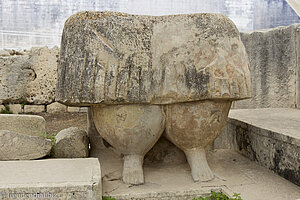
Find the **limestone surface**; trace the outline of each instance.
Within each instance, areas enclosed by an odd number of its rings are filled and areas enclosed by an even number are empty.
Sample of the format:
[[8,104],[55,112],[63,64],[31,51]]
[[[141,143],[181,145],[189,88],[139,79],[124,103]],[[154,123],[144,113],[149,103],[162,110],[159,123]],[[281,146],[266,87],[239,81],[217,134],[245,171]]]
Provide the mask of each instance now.
[[67,112],[70,112],[74,113],[75,112],[79,112],[80,111],[80,107],[74,107],[68,106],[67,108]]
[[0,51],[0,56],[10,56],[10,55],[9,51],[2,49]]
[[87,105],[103,103],[108,104],[134,103],[157,104],[164,104],[211,99],[245,99],[251,96],[251,84],[248,58],[244,46],[241,41],[239,33],[232,21],[220,14],[209,14],[205,13],[199,14],[160,16],[143,16],[112,12],[81,12],[72,16],[66,21],[63,33],[56,91],[56,100],[69,105]]
[[50,140],[45,138],[34,136],[29,136],[6,130],[0,130],[0,160],[27,160],[36,159],[44,157],[50,153],[52,145]]
[[250,62],[250,70],[252,75],[253,91],[253,97],[250,99],[236,102],[234,108],[274,108],[295,108],[296,103],[300,109],[300,76],[299,53],[300,47],[299,43],[300,35],[300,23],[285,27],[279,27],[272,29],[260,30],[252,31],[254,32],[241,33],[241,38],[245,46]]
[[189,164],[191,168],[192,176],[195,181],[208,181],[214,178],[214,176],[206,160],[205,148],[215,140],[221,133],[222,129],[226,124],[229,110],[231,105],[231,101],[214,101],[206,100],[208,101],[191,102],[176,104],[166,105],[166,135],[168,139],[185,152]]
[[27,102],[37,104],[47,104],[53,102],[55,98],[55,90],[57,74],[57,65],[59,50],[57,47],[50,49],[47,46],[42,48],[33,48],[27,53],[29,54],[21,55],[6,56],[0,57],[0,100],[4,103],[20,103]]
[[266,109],[235,109],[230,111],[227,127],[223,132],[220,139],[219,137],[215,142],[215,148],[231,148],[254,161],[267,168],[272,170],[276,173],[293,183],[300,186],[300,137],[299,133],[300,121],[300,109],[272,108],[268,108]]
[[24,112],[27,113],[36,113],[45,112],[45,105],[25,105],[24,108]]
[[22,110],[22,105],[20,104],[9,104],[8,107],[9,105],[9,109],[12,113],[17,114],[22,113],[23,109]]
[[101,170],[99,161],[95,158],[79,158],[75,159],[49,159],[29,161],[2,161],[0,167],[0,199],[20,199],[24,200],[41,199],[46,199],[51,200],[55,199],[74,200],[102,200],[102,193]]
[[45,125],[46,123],[45,119],[43,117],[35,115],[28,115],[8,114],[1,114],[0,117],[0,130],[8,130],[14,132],[31,136],[42,136],[46,131]]
[[48,113],[54,113],[65,112],[67,111],[67,107],[64,105],[57,102],[55,102],[49,105],[47,105],[46,109]]
[[83,158],[88,157],[89,153],[89,142],[88,137],[86,132],[76,127],[71,127],[61,131],[57,134],[55,138],[56,140],[54,148],[54,156],[57,158]]
[[126,183],[136,185],[144,183],[143,167],[142,169],[144,156],[153,146],[157,141],[163,132],[165,124],[165,115],[161,106],[155,105],[115,105],[103,106],[100,105],[92,107],[92,113],[95,125],[98,131],[105,140],[117,150],[124,155],[123,176],[123,181]]

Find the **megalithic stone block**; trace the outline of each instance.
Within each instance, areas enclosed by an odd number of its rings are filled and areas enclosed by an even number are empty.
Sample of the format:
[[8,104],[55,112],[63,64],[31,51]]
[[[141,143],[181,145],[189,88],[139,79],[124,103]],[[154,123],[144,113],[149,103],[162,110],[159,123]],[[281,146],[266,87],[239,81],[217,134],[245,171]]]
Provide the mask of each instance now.
[[232,21],[220,14],[202,14],[159,16],[143,16],[112,12],[81,12],[72,16],[66,21],[63,33],[56,91],[56,100],[69,105],[90,105],[102,103],[109,104],[137,103],[154,104],[164,104],[211,99],[229,99],[233,100],[251,97],[251,84],[248,59],[238,31]]
[[[192,175],[195,181],[206,181],[212,179],[213,175],[206,161],[204,148],[216,138],[225,124],[230,106],[232,101],[251,97],[252,92],[248,58],[244,47],[240,39],[239,33],[232,21],[223,15],[206,13],[185,15],[155,16],[144,16],[113,12],[81,12],[72,16],[66,21],[63,33],[56,91],[56,99],[65,105],[91,106],[94,123],[101,136],[124,155],[123,182],[131,184],[140,184],[144,182],[142,167],[144,156],[156,142],[166,126],[166,135],[171,141],[185,152],[192,170]],[[186,143],[190,137],[194,140]]]

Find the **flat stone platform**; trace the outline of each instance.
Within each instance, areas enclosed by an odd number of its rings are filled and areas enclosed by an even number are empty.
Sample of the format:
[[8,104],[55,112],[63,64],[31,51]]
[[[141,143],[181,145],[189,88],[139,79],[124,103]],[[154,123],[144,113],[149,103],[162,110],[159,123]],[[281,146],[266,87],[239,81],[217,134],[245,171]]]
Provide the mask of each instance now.
[[231,110],[229,116],[231,119],[235,119],[241,121],[245,123],[259,127],[262,129],[266,129],[278,134],[275,134],[278,139],[288,142],[291,142],[300,146],[300,109],[296,109],[274,108],[266,108],[264,109],[235,109]]
[[214,147],[220,149],[232,149],[265,167],[271,170],[290,181],[300,186],[300,109],[268,108],[266,109],[234,109],[230,111],[227,125],[221,135],[215,142]]
[[52,159],[24,161],[0,161],[0,199],[71,199],[80,200],[84,199],[91,200],[101,200],[102,190],[100,165],[98,159],[94,158],[89,158],[85,159]]
[[208,182],[194,183],[191,176],[189,167],[187,163],[176,165],[165,165],[161,164],[144,166],[145,185],[133,186],[125,184],[121,181],[122,160],[111,151],[107,150],[103,151],[100,157],[103,176],[103,195],[113,197],[119,200],[131,199],[134,200],[155,200],[192,200],[193,197],[206,196],[212,190],[221,191],[231,196],[235,193],[241,193],[241,197],[245,200],[264,200],[268,199],[285,200],[295,200],[300,198],[300,187],[275,174],[271,171],[261,166],[236,152],[232,150],[220,150],[208,151],[208,162],[216,176],[214,180]]

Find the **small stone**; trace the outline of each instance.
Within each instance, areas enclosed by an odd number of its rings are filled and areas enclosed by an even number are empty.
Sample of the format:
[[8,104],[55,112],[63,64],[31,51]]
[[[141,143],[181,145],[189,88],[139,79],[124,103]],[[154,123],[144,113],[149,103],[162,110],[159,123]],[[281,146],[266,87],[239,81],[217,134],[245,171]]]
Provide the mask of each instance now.
[[10,104],[9,106],[9,110],[13,113],[15,114],[22,113],[23,109],[22,110],[22,105],[20,104]]
[[85,113],[83,112],[88,112],[88,107],[80,107],[79,112]]
[[79,112],[80,111],[80,107],[74,107],[68,106],[67,111],[69,112],[73,112],[71,113],[75,112]]
[[4,50],[0,50],[0,56],[10,56],[10,53],[8,51]]
[[12,49],[2,49],[4,50],[8,52],[9,52],[10,55],[15,55],[16,50]]
[[44,118],[40,116],[33,115],[29,115],[9,114],[1,114],[0,117],[0,130],[8,130],[14,132],[31,136],[42,136],[42,134],[46,133],[46,129],[45,126],[46,122]]
[[56,102],[53,103],[49,105],[47,105],[47,112],[50,113],[55,113],[66,112],[67,108],[66,106],[60,103]]
[[24,112],[27,113],[36,113],[45,112],[45,106],[43,105],[25,105],[24,108]]
[[76,127],[70,127],[59,132],[56,136],[56,143],[54,149],[54,156],[57,158],[83,158],[88,157],[89,151],[89,142],[88,137],[86,132]]
[[36,159],[44,157],[50,153],[52,145],[51,140],[45,138],[33,136],[30,136],[6,130],[0,130],[0,160],[27,160]]

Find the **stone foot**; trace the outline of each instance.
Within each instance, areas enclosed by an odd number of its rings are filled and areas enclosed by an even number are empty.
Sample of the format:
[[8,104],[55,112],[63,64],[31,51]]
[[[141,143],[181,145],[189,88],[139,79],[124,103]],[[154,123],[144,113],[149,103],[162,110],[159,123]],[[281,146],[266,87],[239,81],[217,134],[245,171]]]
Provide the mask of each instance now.
[[184,151],[191,169],[192,177],[195,182],[202,181],[209,181],[213,179],[214,177],[214,175],[211,170],[207,162],[206,158],[206,154],[204,149],[191,149]]
[[123,176],[123,182],[129,184],[136,185],[143,184],[144,182],[143,168],[142,167],[143,163],[143,159],[144,157],[140,155],[125,155],[124,157]]

